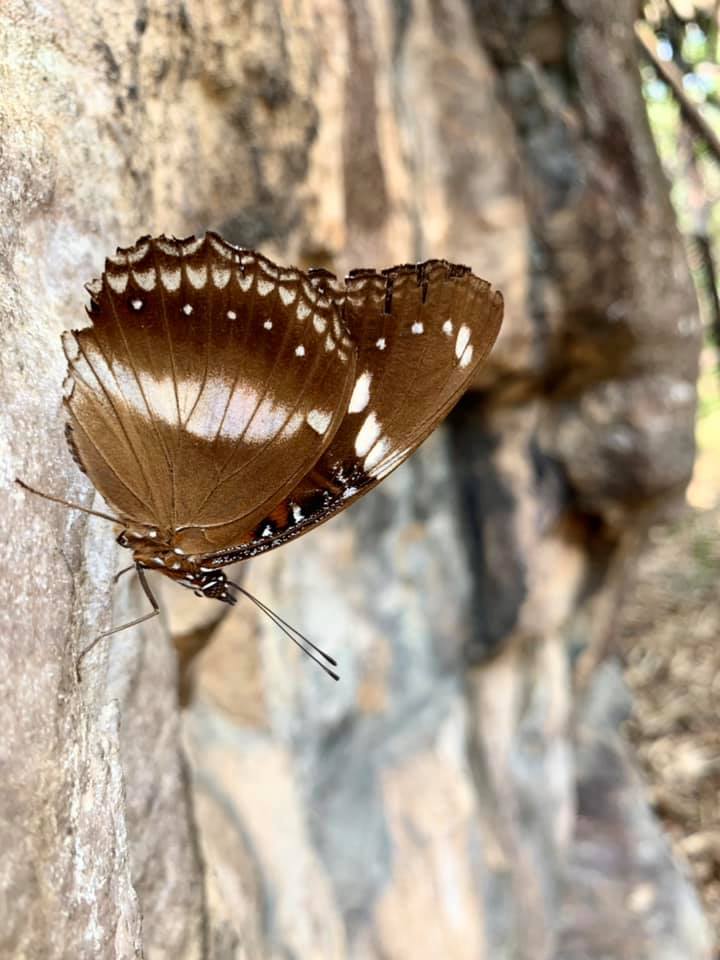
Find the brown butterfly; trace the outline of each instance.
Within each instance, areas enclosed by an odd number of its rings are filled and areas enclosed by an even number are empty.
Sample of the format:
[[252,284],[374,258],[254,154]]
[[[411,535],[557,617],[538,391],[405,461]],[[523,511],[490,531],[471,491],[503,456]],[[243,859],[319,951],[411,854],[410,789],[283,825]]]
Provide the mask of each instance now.
[[88,285],[90,327],[63,335],[68,371],[64,393],[68,413],[67,438],[75,460],[117,515],[102,515],[122,526],[117,542],[133,551],[133,564],[154,610],[133,625],[159,612],[143,572],[153,569],[204,596],[232,604],[236,601],[222,567],[273,549],[312,529],[356,501],[404,461],[435,428],[466,389],[497,338],[503,311],[501,295],[465,268],[438,259],[384,270],[355,270],[343,281],[326,271],[281,268],[255,251],[237,248],[211,232],[199,239],[144,238],[108,259],[101,279]]

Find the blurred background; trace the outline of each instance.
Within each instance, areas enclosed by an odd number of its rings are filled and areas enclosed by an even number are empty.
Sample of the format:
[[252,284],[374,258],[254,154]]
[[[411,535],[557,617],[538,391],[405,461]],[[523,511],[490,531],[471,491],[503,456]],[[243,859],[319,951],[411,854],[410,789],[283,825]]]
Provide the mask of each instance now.
[[639,568],[637,590],[624,612],[621,645],[626,679],[633,697],[633,712],[626,729],[638,756],[649,787],[650,802],[668,830],[676,857],[688,869],[699,891],[716,937],[720,932],[720,850],[718,718],[720,695],[717,638],[720,633],[720,612],[715,585],[720,555],[718,532],[720,521],[720,301],[717,270],[720,181],[720,100],[718,96],[718,4],[694,2],[648,3],[637,28],[643,59],[641,74],[651,127],[671,189],[671,196],[695,287],[703,332],[699,366],[695,464],[687,495],[688,508],[675,523],[652,528]]
[[[346,270],[440,257],[467,264],[503,291],[507,311],[499,340],[474,386],[421,450],[368,497],[316,532],[243,566],[244,586],[338,658],[342,680],[335,685],[247,603],[228,609],[162,583],[163,623],[144,625],[98,649],[83,685],[74,682],[74,651],[109,615],[117,553],[103,523],[9,496],[2,688],[7,743],[0,808],[6,843],[4,956],[344,960],[712,960],[720,928],[720,672],[718,572],[720,568],[720,305],[717,280],[720,137],[719,7],[716,0],[184,0],[98,0],[91,15],[79,0],[35,6],[12,0],[0,13],[3,74],[0,266],[6,364],[7,488],[20,470],[40,487],[90,503],[92,492],[64,449],[59,393],[65,371],[57,333],[79,324],[81,284],[100,272],[103,255],[145,233],[186,235],[212,228],[283,263]],[[115,623],[145,607],[128,577],[114,592]]]

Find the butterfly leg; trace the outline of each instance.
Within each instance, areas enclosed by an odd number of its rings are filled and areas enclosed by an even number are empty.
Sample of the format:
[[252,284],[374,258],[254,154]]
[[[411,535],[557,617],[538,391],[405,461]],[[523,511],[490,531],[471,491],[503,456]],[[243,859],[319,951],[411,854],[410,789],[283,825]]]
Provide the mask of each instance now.
[[94,638],[92,642],[84,649],[80,652],[76,665],[76,675],[79,683],[81,681],[80,666],[83,659],[97,644],[101,640],[137,625],[159,615],[160,609],[147,581],[143,569],[139,565],[135,565],[135,567],[141,586],[153,609],[148,613],[103,633]]
[[128,572],[136,568],[136,564],[131,564],[124,568],[115,574],[113,578],[113,583],[116,584],[123,575]]

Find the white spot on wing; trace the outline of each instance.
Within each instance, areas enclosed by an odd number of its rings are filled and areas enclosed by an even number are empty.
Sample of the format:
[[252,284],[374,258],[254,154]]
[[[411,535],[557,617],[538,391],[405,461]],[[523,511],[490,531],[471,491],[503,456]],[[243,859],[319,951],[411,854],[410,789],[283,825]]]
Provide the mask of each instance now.
[[453,322],[449,319],[442,324],[442,329],[445,334],[449,336],[453,333]]
[[182,309],[183,309],[183,313],[189,316],[193,312],[193,308],[191,304],[185,304]]
[[376,470],[374,474],[378,479],[386,475],[402,463],[413,453],[414,447],[410,446],[391,456],[385,463],[380,470]]
[[259,278],[257,285],[258,293],[262,296],[266,296],[272,291],[274,284],[270,281],[263,278]]
[[391,447],[390,441],[385,437],[381,437],[375,444],[369,452],[366,457],[363,465],[365,470],[369,472],[381,462],[389,451]]
[[282,432],[281,436],[285,437],[294,435],[300,427],[304,421],[304,416],[300,413],[295,413],[290,419]]
[[369,371],[365,371],[357,378],[349,404],[348,413],[358,413],[365,409],[369,401],[369,391],[372,375]]
[[141,288],[146,291],[149,291],[154,289],[156,282],[156,271],[154,267],[151,267],[144,271],[133,271],[132,275],[134,279]]
[[469,365],[472,359],[473,355],[473,348],[472,344],[468,344],[460,359],[459,364],[460,367],[463,368]]
[[424,330],[424,327],[421,321],[416,321],[411,328],[411,332],[414,334],[422,334]]
[[131,305],[134,310],[138,311],[142,309],[143,305],[143,301],[138,298],[131,300]]
[[360,457],[364,457],[375,443],[379,437],[381,432],[380,425],[374,412],[371,411],[366,417],[357,435],[355,442],[355,448],[356,454]]
[[127,258],[130,263],[137,263],[145,257],[149,250],[149,242],[145,242],[137,245],[135,248],[127,252]]
[[384,337],[380,337],[376,342],[376,347],[381,350],[384,350],[386,346],[386,341]]
[[233,320],[237,319],[237,315],[235,311],[231,310],[227,310],[227,318],[231,320]]
[[233,251],[227,247],[226,247],[224,242],[220,242],[219,238],[208,236],[207,238],[214,250],[226,259],[232,259]]
[[240,288],[245,292],[249,290],[252,284],[253,278],[253,274],[249,273],[242,273],[238,272],[237,277]]
[[204,237],[192,238],[181,244],[183,254],[187,255],[191,255],[198,251],[202,245]]
[[271,330],[273,326],[273,325],[272,321],[268,319],[263,323],[263,327],[267,330]]
[[301,344],[296,347],[295,352],[296,356],[297,356],[301,357],[305,355],[305,349],[303,345]]
[[231,273],[229,268],[213,265],[211,268],[212,277],[214,285],[219,289],[221,289],[225,287],[229,281]]
[[296,314],[298,319],[303,320],[309,316],[311,309],[309,305],[305,301],[300,301],[296,309]]
[[327,431],[332,419],[332,413],[316,409],[312,409],[306,416],[306,421],[311,428],[321,436]]
[[335,342],[329,334],[325,341],[325,350],[329,352],[333,351],[336,345]]
[[378,467],[380,468],[369,472],[375,479],[380,480],[388,474],[397,466],[406,459],[412,448],[408,447],[401,451],[393,455]]
[[289,411],[285,405],[273,402],[270,398],[266,398],[257,406],[253,409],[250,421],[245,427],[246,415],[251,402],[257,405],[257,395],[249,388],[246,396],[239,399],[238,406],[238,427],[231,431],[227,429],[227,420],[222,433],[229,436],[231,432],[237,436],[242,435],[244,440],[250,443],[264,443],[276,436],[284,430]]
[[187,264],[185,268],[189,280],[192,286],[197,289],[202,289],[206,285],[207,279],[207,267],[203,265],[197,268]]
[[303,514],[301,509],[298,504],[292,504],[291,508],[292,512],[293,519],[295,523],[299,523],[303,518]]
[[285,305],[290,305],[296,299],[297,293],[296,289],[280,286],[278,288],[280,298]]
[[161,268],[160,275],[163,286],[169,291],[175,291],[179,288],[181,281],[181,273],[180,269],[174,270],[165,269]]
[[114,274],[109,272],[105,274],[108,285],[117,293],[122,293],[126,288],[128,280],[128,273],[118,273]]
[[469,342],[470,336],[470,328],[464,324],[460,326],[457,334],[455,346],[455,356],[459,359],[462,355]]
[[322,316],[316,314],[313,318],[313,325],[318,334],[322,334],[325,332],[327,325],[327,320]]

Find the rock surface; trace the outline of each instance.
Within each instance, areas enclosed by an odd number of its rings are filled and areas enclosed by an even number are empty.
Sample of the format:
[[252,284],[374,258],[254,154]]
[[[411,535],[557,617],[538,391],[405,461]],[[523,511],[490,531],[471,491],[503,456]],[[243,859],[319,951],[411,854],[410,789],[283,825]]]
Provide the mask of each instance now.
[[[0,147],[1,483],[4,598],[0,619],[1,770],[0,955],[27,958],[412,958],[707,960],[712,948],[694,894],[674,867],[618,736],[617,684],[599,664],[611,648],[617,611],[644,527],[679,497],[691,469],[698,320],[667,194],[644,115],[628,8],[617,0],[423,0],[386,5],[378,0],[158,4],[50,2],[40,7],[11,0],[0,9]],[[288,261],[343,269],[439,256],[469,263],[506,294],[506,325],[483,377],[442,431],[373,495],[316,533],[248,566],[245,585],[341,660],[342,682],[334,686],[246,604],[217,621],[209,606],[168,615],[173,634],[185,651],[205,648],[179,671],[164,619],[97,645],[76,681],[76,654],[111,621],[112,578],[119,562],[107,523],[22,493],[14,476],[89,507],[94,495],[63,446],[61,330],[82,323],[82,284],[101,270],[103,255],[147,232],[187,234],[208,227]],[[116,593],[115,623],[145,609],[136,584],[122,582]]]

